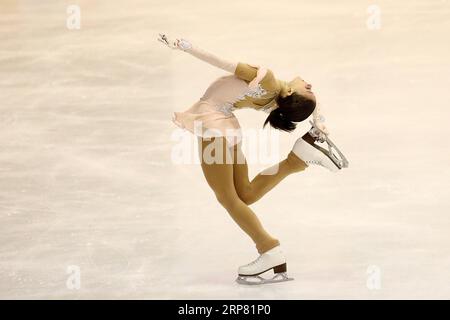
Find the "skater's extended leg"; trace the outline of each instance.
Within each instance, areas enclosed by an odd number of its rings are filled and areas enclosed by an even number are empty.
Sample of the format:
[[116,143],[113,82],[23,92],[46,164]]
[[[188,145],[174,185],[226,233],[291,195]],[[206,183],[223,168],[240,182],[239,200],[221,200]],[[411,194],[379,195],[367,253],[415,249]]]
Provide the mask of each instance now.
[[235,188],[240,198],[248,205],[255,202],[272,189],[287,176],[293,173],[303,171],[308,165],[291,152],[288,154],[287,158],[275,165],[261,172],[250,182],[248,175],[248,167],[245,157],[242,152],[240,144],[234,146],[234,177],[233,175]]
[[[231,160],[227,162],[225,157],[231,155],[227,146],[224,138],[215,138],[210,141],[205,139],[199,139],[199,148],[201,159],[201,166],[205,177],[209,185],[214,192],[219,203],[226,209],[233,219],[240,227],[244,231],[249,235],[254,242],[259,253],[263,253],[279,245],[279,241],[268,234],[255,214],[239,197],[234,186],[233,177],[233,165]],[[221,163],[216,163],[217,159],[222,159]]]

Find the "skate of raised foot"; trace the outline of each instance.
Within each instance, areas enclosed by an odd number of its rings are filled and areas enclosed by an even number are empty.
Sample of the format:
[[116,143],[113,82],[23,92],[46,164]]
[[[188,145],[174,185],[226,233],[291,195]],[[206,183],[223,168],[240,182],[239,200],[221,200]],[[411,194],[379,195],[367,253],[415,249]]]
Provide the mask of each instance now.
[[[280,246],[278,246],[262,254],[254,261],[246,265],[239,267],[236,282],[247,285],[255,285],[288,281],[294,279],[288,277],[286,272],[287,270],[286,258],[281,250]],[[272,279],[267,279],[260,276],[261,274],[270,270],[273,269],[275,275]]]
[[[307,164],[319,165],[324,167],[333,172],[336,172],[343,168],[348,168],[348,162],[346,158],[329,138],[315,126],[313,122],[309,122],[312,124],[312,128],[303,136],[297,140],[292,150],[295,154]],[[317,142],[327,144],[328,150],[315,143]]]

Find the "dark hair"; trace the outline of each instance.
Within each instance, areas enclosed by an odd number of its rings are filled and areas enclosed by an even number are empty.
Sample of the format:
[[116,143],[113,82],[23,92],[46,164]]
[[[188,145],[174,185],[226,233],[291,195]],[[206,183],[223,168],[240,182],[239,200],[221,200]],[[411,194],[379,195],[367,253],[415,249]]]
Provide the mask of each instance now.
[[314,110],[316,105],[315,101],[298,94],[295,92],[289,96],[283,97],[279,96],[276,100],[278,107],[272,111],[267,118],[264,123],[264,128],[268,122],[273,127],[277,129],[289,132],[294,130],[296,127],[296,122],[300,122],[308,118]]

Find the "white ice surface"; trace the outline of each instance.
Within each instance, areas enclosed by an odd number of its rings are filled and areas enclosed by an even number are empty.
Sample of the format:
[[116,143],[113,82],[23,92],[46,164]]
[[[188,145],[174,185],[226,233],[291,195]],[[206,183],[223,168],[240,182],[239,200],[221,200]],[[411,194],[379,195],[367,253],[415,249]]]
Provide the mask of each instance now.
[[[72,1],[27,1],[1,0],[0,11],[0,298],[125,299],[211,299],[450,298],[450,156],[449,152],[450,50],[450,2],[431,0],[376,1],[381,9],[381,30],[371,31],[366,27],[367,1],[207,1],[81,0],[81,30],[66,29],[66,8]],[[198,165],[176,165],[171,162],[172,112],[185,110],[201,96],[209,83],[224,73],[182,52],[171,51],[156,41],[158,32],[184,37],[217,54],[240,61],[268,65],[280,79],[289,80],[298,75],[312,83],[333,138],[351,161],[349,169],[334,176],[317,167],[288,178],[252,207],[270,232],[280,240],[288,257],[288,270],[295,281],[255,288],[234,284],[237,267],[256,258],[254,245],[215,200]],[[260,128],[266,114],[244,109],[236,113],[244,128]],[[381,289],[368,290],[366,269],[373,264],[381,269]],[[73,264],[81,268],[81,289],[67,289],[67,268]],[[296,138],[309,128],[305,122],[292,134],[281,135],[281,152],[286,155]],[[262,167],[251,165],[252,176]]]

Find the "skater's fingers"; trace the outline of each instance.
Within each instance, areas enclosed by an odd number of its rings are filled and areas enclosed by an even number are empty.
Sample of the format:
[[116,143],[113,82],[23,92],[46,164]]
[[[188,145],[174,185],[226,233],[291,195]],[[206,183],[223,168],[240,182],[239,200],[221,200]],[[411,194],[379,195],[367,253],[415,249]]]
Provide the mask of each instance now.
[[178,44],[179,40],[170,40],[166,38],[162,38],[164,39],[158,39],[159,41],[167,46],[172,49],[177,49],[179,48]]
[[167,42],[167,38],[165,34],[161,34],[160,32],[158,40],[159,39],[161,41]]
[[167,37],[163,34],[159,34],[159,36],[157,40],[167,45],[168,45]]
[[315,122],[315,126],[321,131],[325,134],[328,134],[328,131],[325,125],[321,122]]
[[328,129],[324,126],[323,125],[320,129],[324,134],[328,136],[329,134],[329,133]]

